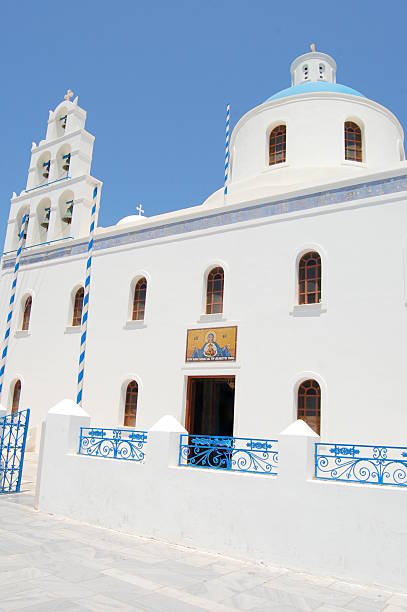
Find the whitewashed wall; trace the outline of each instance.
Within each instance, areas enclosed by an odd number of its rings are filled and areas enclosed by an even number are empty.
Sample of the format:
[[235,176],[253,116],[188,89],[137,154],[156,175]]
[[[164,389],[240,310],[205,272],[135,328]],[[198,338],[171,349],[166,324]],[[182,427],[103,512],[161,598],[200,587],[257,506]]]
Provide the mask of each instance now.
[[319,438],[302,422],[295,423],[279,436],[279,477],[226,472],[177,466],[179,435],[183,428],[175,420],[165,419],[149,430],[145,464],[77,455],[80,426],[88,426],[90,418],[72,402],[64,401],[48,413],[38,480],[37,503],[39,509],[96,525],[251,560],[364,582],[381,584],[394,588],[405,588],[407,580],[405,515],[407,511],[407,492],[398,488],[316,481],[312,479],[314,442]]
[[[183,423],[185,418],[186,384],[188,375],[236,375],[234,434],[272,438],[296,417],[296,387],[301,380],[315,376],[322,388],[321,436],[332,441],[404,445],[407,420],[405,405],[405,348],[407,344],[406,275],[407,211],[405,194],[400,193],[314,209],[221,228],[94,252],[83,403],[95,423],[117,426],[123,424],[123,387],[133,377],[140,384],[137,427],[147,428],[168,412]],[[32,424],[37,430],[49,407],[64,397],[75,397],[80,333],[70,327],[71,291],[85,280],[85,256],[75,256],[21,267],[2,403],[10,408],[13,380],[22,378],[21,407],[32,407]],[[238,325],[237,363],[185,364],[186,328],[212,325],[203,314],[204,273],[211,264],[225,267],[225,313],[214,325]],[[296,260],[307,249],[319,250],[322,258],[323,282],[321,307],[296,307]],[[145,325],[128,325],[131,281],[142,273],[149,279]],[[29,291],[34,295],[29,333],[17,332],[21,322],[21,303]],[[1,330],[4,334],[11,273],[3,273],[1,281]],[[159,223],[159,219],[146,223],[146,227]]]

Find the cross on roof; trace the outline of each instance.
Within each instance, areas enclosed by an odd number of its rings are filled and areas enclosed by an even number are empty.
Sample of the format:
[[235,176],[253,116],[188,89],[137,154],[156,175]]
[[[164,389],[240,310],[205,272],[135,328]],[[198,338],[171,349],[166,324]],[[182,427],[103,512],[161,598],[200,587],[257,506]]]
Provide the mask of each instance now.
[[144,209],[142,207],[141,202],[136,208],[137,212],[138,210],[139,216],[141,216],[143,212],[144,214]]
[[70,99],[74,94],[74,92],[72,90],[68,89],[64,97],[65,100],[70,101]]

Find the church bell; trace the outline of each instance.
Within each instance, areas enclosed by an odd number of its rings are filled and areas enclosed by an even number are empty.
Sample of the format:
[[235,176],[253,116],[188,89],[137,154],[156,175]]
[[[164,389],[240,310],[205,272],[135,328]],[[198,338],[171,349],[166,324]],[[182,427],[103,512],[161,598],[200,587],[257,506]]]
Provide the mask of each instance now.
[[50,207],[46,207],[44,212],[45,212],[44,218],[40,225],[42,227],[46,230],[48,230],[49,225],[50,211]]
[[68,206],[65,214],[62,218],[62,221],[67,224],[71,224],[72,220],[73,206],[73,200],[65,202]]
[[50,169],[50,160],[47,160],[49,161],[43,163],[43,171],[42,175],[44,178],[48,178],[49,177]]
[[[27,213],[24,229],[23,240],[25,241],[27,237],[27,231],[29,219],[29,215]],[[17,230],[17,234],[19,237],[20,233],[20,227],[18,227]]]
[[63,155],[63,163],[62,167],[64,171],[68,172],[70,167],[70,162],[71,154],[69,153],[70,154]]

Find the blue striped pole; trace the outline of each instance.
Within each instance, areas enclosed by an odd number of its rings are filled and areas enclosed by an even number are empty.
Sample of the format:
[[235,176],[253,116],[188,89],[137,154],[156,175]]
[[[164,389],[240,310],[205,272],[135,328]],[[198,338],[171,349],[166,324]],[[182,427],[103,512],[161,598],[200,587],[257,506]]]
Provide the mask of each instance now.
[[0,401],[2,392],[4,379],[5,368],[12,320],[15,301],[16,288],[21,256],[23,245],[23,241],[27,223],[28,223],[28,214],[23,214],[19,235],[19,238],[11,287],[11,294],[9,304],[9,310],[7,318],[6,329],[3,344],[3,348],[1,356],[0,377]]
[[227,191],[228,193],[227,183],[229,172],[229,153],[230,131],[230,104],[227,104],[226,111],[226,136],[225,159],[225,166],[224,189],[224,198],[226,201]]
[[91,218],[88,247],[88,255],[86,269],[86,277],[84,291],[84,297],[82,313],[81,328],[80,354],[79,361],[79,370],[77,382],[77,404],[82,406],[85,359],[86,348],[87,326],[88,319],[89,299],[92,259],[96,221],[97,197],[97,187],[95,187],[93,193],[93,201],[91,214]]

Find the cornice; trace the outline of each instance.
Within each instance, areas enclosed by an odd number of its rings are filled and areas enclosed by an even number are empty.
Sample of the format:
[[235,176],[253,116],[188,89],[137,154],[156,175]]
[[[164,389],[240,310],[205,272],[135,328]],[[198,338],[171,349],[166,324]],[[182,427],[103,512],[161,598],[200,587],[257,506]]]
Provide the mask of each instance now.
[[[164,220],[157,218],[140,227],[124,230],[119,227],[110,233],[105,233],[95,238],[94,245],[95,251],[101,251],[113,248],[136,245],[158,240],[191,235],[207,230],[226,230],[244,222],[265,221],[269,218],[286,214],[288,219],[292,214],[315,210],[324,211],[328,205],[332,211],[332,206],[355,203],[377,197],[407,192],[407,172],[401,174],[355,184],[338,186],[318,191],[282,197],[262,203],[241,204],[231,209],[211,209],[206,212],[198,211],[192,214],[186,213],[181,217]],[[21,265],[33,264],[71,256],[85,254],[87,250],[87,239],[74,240],[68,245],[55,248],[44,248],[31,254],[24,254],[21,260]],[[14,264],[14,257],[3,257],[2,270],[11,268]]]

